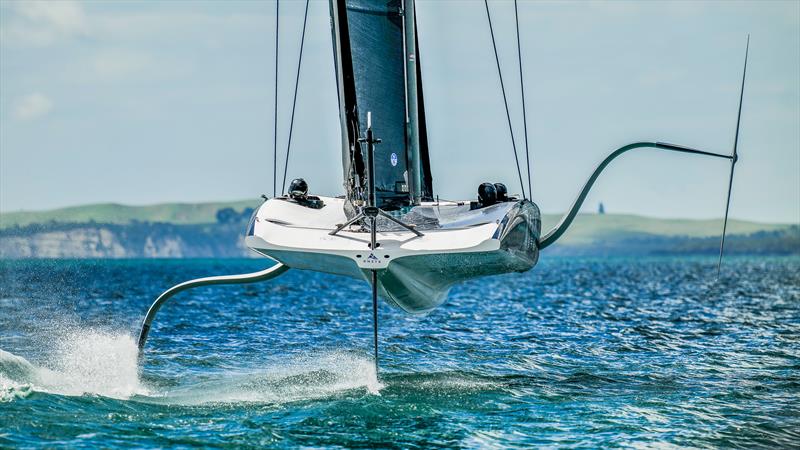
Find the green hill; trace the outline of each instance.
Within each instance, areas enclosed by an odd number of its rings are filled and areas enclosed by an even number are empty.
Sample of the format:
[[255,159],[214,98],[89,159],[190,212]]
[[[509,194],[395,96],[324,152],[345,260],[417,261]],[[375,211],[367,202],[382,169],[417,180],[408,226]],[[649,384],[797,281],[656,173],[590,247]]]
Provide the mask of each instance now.
[[[627,235],[682,236],[697,238],[720,236],[722,229],[722,219],[695,220],[691,219],[666,219],[624,214],[580,214],[558,242],[563,245],[583,245],[592,244],[600,240],[605,240]],[[771,224],[748,221],[729,219],[727,232],[731,235],[743,235],[750,234],[760,231],[776,231],[788,228],[790,224]],[[547,232],[561,219],[561,215],[545,214],[543,218],[543,233]]]
[[[249,214],[245,209],[259,206],[260,198],[246,201],[196,203],[169,203],[145,206],[129,206],[117,204],[96,204],[44,211],[0,213],[0,258],[35,257],[236,257],[250,255],[242,241],[243,233]],[[714,254],[718,251],[722,220],[664,219],[622,214],[581,214],[558,242],[546,252],[550,255],[629,255]],[[800,254],[800,225],[772,224],[735,220],[731,220],[728,227],[729,243],[726,247],[727,254]],[[543,233],[547,232],[561,219],[561,215],[547,214],[543,218]]]
[[[238,211],[258,206],[262,200],[256,199],[224,202],[190,203],[167,203],[143,206],[132,206],[110,203],[86,205],[43,211],[25,211],[0,213],[0,229],[40,224],[57,223],[65,224],[98,223],[123,225],[138,222],[163,223],[178,225],[197,224],[212,224],[217,222],[216,212],[227,207]],[[580,214],[558,244],[564,246],[585,246],[630,237],[653,236],[663,237],[678,236],[696,238],[719,236],[722,226],[722,219],[695,220],[691,219],[666,219],[624,214]],[[747,235],[758,232],[786,230],[790,224],[772,224],[730,219],[727,232],[731,235]],[[543,233],[552,228],[562,217],[557,214],[544,214],[543,219]]]
[[231,207],[238,211],[248,207],[257,207],[262,201],[257,198],[252,200],[225,202],[187,203],[167,203],[143,206],[132,206],[110,203],[86,205],[43,211],[25,211],[0,213],[0,229],[16,226],[23,226],[33,224],[43,224],[51,222],[68,223],[87,223],[93,221],[98,223],[125,224],[135,221],[146,222],[156,222],[176,224],[191,224],[212,223],[216,222],[216,212],[222,208]]

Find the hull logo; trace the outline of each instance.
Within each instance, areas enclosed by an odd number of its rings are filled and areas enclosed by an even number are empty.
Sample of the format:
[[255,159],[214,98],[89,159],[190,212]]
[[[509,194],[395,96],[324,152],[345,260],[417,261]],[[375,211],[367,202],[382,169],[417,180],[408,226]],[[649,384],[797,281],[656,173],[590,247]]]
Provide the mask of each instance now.
[[396,166],[398,162],[398,158],[396,153],[391,153],[390,157],[390,161],[392,166]]
[[380,264],[381,260],[372,253],[370,253],[370,255],[366,258],[362,260],[363,263],[370,264]]

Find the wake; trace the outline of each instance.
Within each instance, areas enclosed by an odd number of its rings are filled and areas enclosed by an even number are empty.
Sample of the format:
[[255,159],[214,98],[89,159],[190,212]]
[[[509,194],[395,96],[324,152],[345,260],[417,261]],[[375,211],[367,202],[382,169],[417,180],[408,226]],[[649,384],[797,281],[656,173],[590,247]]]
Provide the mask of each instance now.
[[35,392],[68,396],[101,396],[115,399],[173,405],[196,405],[214,403],[248,403],[277,404],[330,397],[346,391],[358,390],[377,395],[384,386],[378,381],[372,360],[349,352],[338,351],[291,358],[261,367],[201,375],[192,379],[179,379],[169,387],[155,388],[142,383],[136,341],[129,334],[80,329],[67,332],[47,344],[52,346],[51,357],[42,365],[37,365],[20,356],[0,350],[0,403],[28,397]]
[[367,358],[340,351],[324,353],[295,358],[271,364],[267,367],[254,369],[246,369],[207,376],[205,379],[189,382],[163,393],[151,396],[148,401],[156,403],[190,405],[221,403],[283,404],[293,402],[324,399],[348,392],[358,392],[379,395],[384,385],[378,381],[372,360]]

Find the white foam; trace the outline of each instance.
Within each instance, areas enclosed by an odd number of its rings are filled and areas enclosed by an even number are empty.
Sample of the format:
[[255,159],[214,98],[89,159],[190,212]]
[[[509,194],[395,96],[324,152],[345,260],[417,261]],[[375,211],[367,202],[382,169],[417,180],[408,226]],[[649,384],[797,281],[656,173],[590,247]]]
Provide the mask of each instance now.
[[32,386],[30,384],[20,383],[9,379],[0,374],[0,403],[12,401],[17,398],[25,398],[31,391]]
[[238,403],[260,403],[275,404],[323,398],[354,390],[379,395],[384,385],[379,382],[371,359],[341,351],[322,353],[270,363],[263,367],[203,375],[201,380],[180,380],[178,387],[158,392],[149,391],[139,379],[138,352],[136,343],[130,335],[90,329],[71,329],[59,332],[47,354],[51,355],[43,366],[37,366],[19,356],[0,350],[0,401],[9,401],[27,396],[32,392],[42,392],[70,396],[95,395],[126,400],[137,395],[137,400],[171,404]]
[[74,330],[65,333],[54,342],[53,359],[47,363],[49,367],[38,367],[19,356],[0,350],[0,400],[8,401],[26,394],[29,390],[66,395],[97,395],[125,399],[137,394],[147,395],[147,391],[140,382],[138,374],[138,349],[132,337],[126,334],[117,334],[94,330]]
[[24,398],[31,392],[32,388],[31,380],[35,378],[36,368],[25,359],[7,352],[0,350],[0,402],[6,402],[11,401],[17,398]]
[[220,374],[211,379],[182,386],[161,394],[157,401],[161,403],[189,405],[211,403],[257,403],[278,404],[323,398],[347,391],[362,389],[371,394],[379,395],[380,390],[384,387],[377,379],[373,362],[369,359],[342,352],[331,352],[274,364],[260,370],[245,370]]

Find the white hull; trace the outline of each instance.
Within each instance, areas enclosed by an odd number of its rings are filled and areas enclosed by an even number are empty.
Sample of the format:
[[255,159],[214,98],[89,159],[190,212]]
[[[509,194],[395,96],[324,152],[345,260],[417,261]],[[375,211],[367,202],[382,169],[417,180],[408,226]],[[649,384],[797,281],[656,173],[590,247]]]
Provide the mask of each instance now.
[[370,270],[377,270],[380,295],[390,303],[410,313],[426,312],[441,304],[454,284],[470,278],[491,274],[528,271],[538,260],[537,242],[541,229],[540,215],[537,206],[529,201],[506,202],[470,211],[468,202],[423,203],[399,219],[416,224],[423,237],[393,226],[387,221],[379,221],[376,251],[370,251],[370,233],[357,225],[343,230],[333,236],[329,234],[337,225],[347,222],[344,199],[321,197],[326,205],[320,209],[312,209],[285,199],[277,198],[266,201],[255,213],[247,232],[246,243],[250,248],[291,268],[316,271],[369,280]]

